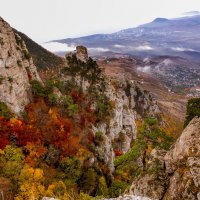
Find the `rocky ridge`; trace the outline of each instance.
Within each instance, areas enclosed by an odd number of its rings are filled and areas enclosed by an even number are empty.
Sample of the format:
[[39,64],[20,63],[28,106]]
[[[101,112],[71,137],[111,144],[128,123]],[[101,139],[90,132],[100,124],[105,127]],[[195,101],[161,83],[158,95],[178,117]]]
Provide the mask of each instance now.
[[37,72],[36,68],[28,51],[25,44],[22,40],[20,36],[13,32],[13,30],[7,22],[0,18],[0,92],[0,101],[5,102],[11,109],[14,113],[19,114],[23,110],[24,106],[30,102],[31,96],[30,90],[30,86],[29,82],[32,80],[37,80],[41,81],[41,80]]
[[[96,147],[97,152],[98,156],[104,160],[104,161],[109,167],[111,171],[114,171],[114,161],[115,155],[114,150],[116,150],[125,153],[130,149],[131,142],[136,139],[136,131],[137,133],[136,120],[148,116],[155,116],[159,117],[161,113],[156,101],[151,94],[147,91],[143,89],[139,83],[135,81],[127,80],[125,76],[121,76],[121,78],[119,79],[110,78],[106,77],[105,80],[105,94],[109,99],[112,104],[113,109],[109,123],[98,123],[97,126],[93,127],[93,133],[102,133],[103,137],[102,145]],[[89,59],[86,47],[78,46],[74,52],[66,54],[66,58],[69,57],[75,56],[85,64]],[[88,81],[83,82],[83,88],[85,92],[88,87]],[[79,84],[81,78],[77,77],[76,80]]]

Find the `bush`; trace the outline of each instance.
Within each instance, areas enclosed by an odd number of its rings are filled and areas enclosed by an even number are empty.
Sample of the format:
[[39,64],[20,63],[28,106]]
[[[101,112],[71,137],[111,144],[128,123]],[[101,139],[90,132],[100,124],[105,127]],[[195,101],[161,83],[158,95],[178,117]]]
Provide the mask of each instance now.
[[15,38],[17,45],[21,45],[22,41],[21,37],[17,34],[15,32]]
[[23,51],[24,57],[25,59],[30,60],[31,56],[27,49],[24,49]]
[[112,112],[113,109],[108,97],[105,95],[100,95],[102,96],[98,96],[96,100],[96,107],[95,112],[97,117],[97,121],[99,122],[103,122],[104,121],[108,122],[111,116]]
[[29,116],[27,112],[28,111],[23,110],[25,111],[21,111],[20,114],[24,121],[27,121],[25,122],[29,121]]
[[8,107],[4,102],[0,102],[0,116],[5,117],[7,119],[9,119],[13,117],[13,115]]
[[89,168],[88,171],[85,172],[81,178],[79,182],[81,190],[85,193],[89,194],[90,195],[94,196],[96,192],[98,184],[97,180],[98,178],[98,176],[96,172],[93,168]]
[[186,116],[186,118],[184,123],[184,127],[186,127],[192,119],[196,116],[200,117],[200,98],[193,98],[195,99],[190,99],[188,102]]
[[102,143],[103,143],[104,139],[104,135],[101,131],[97,131],[99,132],[96,132],[95,137],[95,143],[98,145]]
[[111,197],[117,197],[124,193],[124,192],[127,188],[129,185],[128,183],[120,180],[114,180],[112,183],[110,188],[109,189],[109,193]]
[[53,182],[52,184],[48,186],[48,190],[46,191],[46,195],[49,196],[53,197],[62,198],[66,193],[67,195],[67,190],[65,184],[61,181],[57,181],[59,182]]
[[74,102],[71,96],[69,95],[65,95],[67,96],[62,96],[60,102],[61,106],[65,108],[64,109],[66,108],[66,112],[64,113],[67,113],[68,116],[71,117],[76,113],[77,113],[79,109],[78,110],[78,105],[76,104],[74,104]]
[[21,149],[7,145],[9,146],[6,146],[3,152],[5,153],[1,156],[0,157],[0,174],[2,174],[4,176],[11,178],[11,179],[17,177],[17,176],[21,170],[22,169],[24,160],[24,156],[21,150]]
[[72,158],[67,157],[63,159],[60,163],[60,168],[65,174],[66,178],[72,180],[70,181],[74,183],[81,177],[82,173],[82,165],[81,161],[77,158],[76,157],[72,157]]
[[68,116],[71,117],[76,113],[77,113],[79,109],[78,110],[78,105],[76,104],[72,104],[68,105],[68,109],[67,107],[68,112]]
[[115,161],[114,162],[115,165],[117,166],[121,165],[125,165],[130,162],[139,157],[140,156],[142,151],[147,147],[147,143],[145,141],[141,141],[137,140],[136,141],[132,148],[126,153],[120,156],[116,157]]
[[109,191],[107,185],[106,180],[104,176],[101,176],[99,179],[99,181],[97,193],[98,196],[108,197]]
[[45,97],[45,90],[41,83],[39,81],[35,80],[34,80],[30,82],[32,86],[32,92],[35,97],[41,96],[39,97]]
[[45,83],[45,89],[47,94],[49,94],[53,92],[53,88],[55,87],[55,80],[51,79],[48,79]]
[[1,74],[0,76],[0,84],[2,84],[4,79],[4,78]]
[[52,106],[56,105],[57,103],[58,96],[56,94],[52,93],[48,95],[48,103]]
[[16,148],[9,145],[4,149],[4,151],[6,160],[11,161],[15,161],[19,162],[23,161],[24,157],[24,156],[20,148]]
[[152,117],[149,117],[145,119],[145,122],[151,126],[156,125],[158,124],[158,120],[157,119]]

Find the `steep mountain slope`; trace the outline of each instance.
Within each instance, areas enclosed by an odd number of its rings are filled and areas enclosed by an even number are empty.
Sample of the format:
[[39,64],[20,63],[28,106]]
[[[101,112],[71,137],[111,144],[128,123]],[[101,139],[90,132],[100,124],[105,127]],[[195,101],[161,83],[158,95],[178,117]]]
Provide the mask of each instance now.
[[96,54],[101,54],[106,51],[109,52],[121,53],[141,56],[143,57],[149,55],[167,55],[180,56],[198,61],[200,61],[199,56],[200,49],[199,46],[199,42],[200,20],[200,15],[196,15],[194,16],[189,16],[180,18],[172,19],[168,19],[158,18],[150,23],[142,25],[137,27],[124,30],[111,34],[100,34],[82,37],[80,38],[71,38],[67,39],[57,40],[55,42],[65,43],[69,45],[84,45],[88,47],[90,51]]
[[26,44],[27,48],[29,51],[33,59],[33,61],[38,70],[52,69],[55,68],[60,67],[65,65],[65,61],[63,58],[59,57],[48,51],[38,44],[31,39],[23,33],[20,32],[16,30],[13,31],[18,34],[23,40]]
[[31,90],[29,82],[33,80],[37,80],[40,81],[40,78],[37,72],[36,68],[28,51],[24,42],[18,34],[14,33],[12,29],[7,22],[0,18],[0,101],[5,102],[15,113],[19,114],[23,110],[24,106],[30,102],[31,96]]

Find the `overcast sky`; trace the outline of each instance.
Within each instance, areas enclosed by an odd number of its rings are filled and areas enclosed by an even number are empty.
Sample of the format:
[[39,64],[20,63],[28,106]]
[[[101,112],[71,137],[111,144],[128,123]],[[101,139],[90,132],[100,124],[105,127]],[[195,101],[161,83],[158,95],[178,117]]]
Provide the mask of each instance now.
[[23,32],[37,42],[42,42],[56,39],[80,36],[97,33],[109,33],[117,31],[121,29],[133,27],[151,21],[157,17],[162,17],[171,18],[179,16],[181,13],[196,10],[200,10],[200,0],[0,0],[0,15],[13,27]]

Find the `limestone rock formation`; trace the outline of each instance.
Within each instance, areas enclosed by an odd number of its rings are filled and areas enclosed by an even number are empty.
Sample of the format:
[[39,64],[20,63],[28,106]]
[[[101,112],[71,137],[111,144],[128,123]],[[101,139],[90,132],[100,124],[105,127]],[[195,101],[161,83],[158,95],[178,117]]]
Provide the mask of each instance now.
[[[116,150],[125,153],[130,149],[131,142],[136,138],[136,117],[144,117],[148,115],[154,116],[155,115],[159,115],[160,111],[158,107],[156,102],[149,92],[142,89],[141,85],[136,82],[128,80],[122,75],[120,79],[105,78],[105,94],[109,99],[113,107],[111,116],[109,122],[99,123],[93,128],[94,134],[98,133],[102,133],[103,137],[102,144],[96,147],[96,151],[99,158],[104,160],[104,161],[109,167],[112,172],[114,169],[114,161],[115,155],[114,150]],[[88,54],[86,48],[82,46],[78,46],[75,52],[70,53],[66,55],[66,59],[69,55],[71,57],[75,55],[77,59],[82,61],[86,63],[88,59]],[[83,91],[87,91],[89,84],[87,81],[82,81],[82,87]],[[75,77],[75,78],[78,85],[80,85],[80,77]],[[64,76],[65,81],[66,80],[71,77]]]
[[[115,157],[113,152],[114,148],[125,153],[130,149],[131,142],[136,138],[136,134],[137,130],[136,125],[136,117],[140,116],[144,116],[147,114],[152,116],[159,115],[160,111],[155,101],[149,92],[143,90],[140,85],[135,82],[128,81],[124,77],[120,80],[107,80],[106,93],[110,100],[114,105],[113,114],[112,112],[112,117],[109,124],[104,123],[94,127],[94,132],[100,132],[104,133],[104,137],[105,137],[103,145],[97,148],[98,153],[104,158],[105,162],[109,165],[112,170],[114,170],[113,162]],[[114,147],[112,146],[114,142]]]
[[200,118],[195,117],[185,129],[180,137],[177,141],[172,149],[167,153],[165,157],[166,173],[170,175],[169,186],[164,196],[164,200],[166,200],[170,198],[174,200],[177,199],[200,199]]
[[87,48],[83,46],[77,46],[76,49],[76,54],[77,58],[84,62],[86,62],[88,59],[88,55]]
[[83,62],[87,62],[88,58],[88,52],[86,47],[82,46],[77,46],[75,51],[73,52],[69,52],[71,53],[66,54],[66,57],[74,55],[76,55],[77,59],[81,60]]
[[153,150],[151,154],[152,158],[148,164],[148,168],[147,173],[143,176],[138,177],[133,183],[130,189],[130,194],[140,195],[144,195],[149,197],[153,199],[176,200],[180,200],[187,199],[193,200],[200,199],[200,118],[195,117],[185,129],[180,137],[173,146],[168,152],[157,150]]
[[13,30],[7,22],[0,18],[0,100],[6,103],[11,109],[14,113],[19,114],[23,109],[25,105],[29,103],[30,99],[30,86],[29,81],[35,79],[40,81],[40,78],[34,65],[31,57],[28,51],[24,42],[20,37],[20,36],[13,32]]

